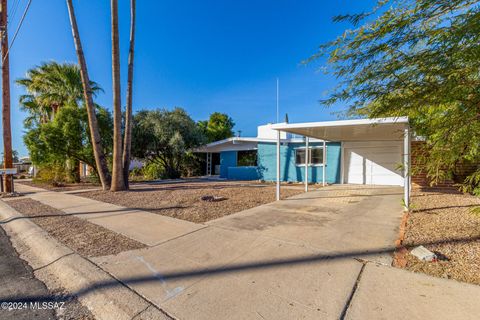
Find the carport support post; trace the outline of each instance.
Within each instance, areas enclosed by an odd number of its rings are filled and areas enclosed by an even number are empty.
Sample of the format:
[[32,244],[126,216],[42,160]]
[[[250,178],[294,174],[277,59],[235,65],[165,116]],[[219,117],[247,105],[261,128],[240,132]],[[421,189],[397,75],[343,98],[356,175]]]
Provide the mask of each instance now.
[[308,174],[309,152],[309,137],[305,137],[305,192],[308,192],[308,181],[309,177]]
[[277,136],[276,155],[276,163],[277,161],[276,173],[277,177],[276,178],[276,200],[279,201],[280,199],[280,135],[280,130],[277,130]]
[[411,185],[410,177],[411,179],[410,170],[410,144],[411,146],[410,137],[410,132],[408,124],[405,128],[404,135],[404,191],[404,201],[405,209],[407,210],[409,209],[410,201],[410,183]]
[[324,139],[323,142],[323,154],[322,159],[323,157],[322,174],[322,186],[325,186],[326,182],[326,166],[325,168],[326,162],[326,143]]

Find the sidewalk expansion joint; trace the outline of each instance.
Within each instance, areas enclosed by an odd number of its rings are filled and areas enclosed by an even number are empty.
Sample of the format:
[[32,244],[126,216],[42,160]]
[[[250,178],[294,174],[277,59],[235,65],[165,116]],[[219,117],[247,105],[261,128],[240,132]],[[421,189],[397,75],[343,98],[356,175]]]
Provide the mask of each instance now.
[[360,284],[361,277],[365,268],[365,267],[368,262],[362,262],[362,266],[360,270],[355,283],[353,287],[345,305],[339,318],[340,320],[344,320],[346,316],[348,309],[349,309],[352,302],[354,296],[358,288],[359,282]]

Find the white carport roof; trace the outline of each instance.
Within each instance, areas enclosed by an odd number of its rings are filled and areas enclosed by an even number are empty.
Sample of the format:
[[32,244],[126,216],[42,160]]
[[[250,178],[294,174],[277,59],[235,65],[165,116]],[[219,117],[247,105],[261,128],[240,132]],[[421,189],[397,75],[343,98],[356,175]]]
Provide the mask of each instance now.
[[273,125],[272,129],[329,141],[358,141],[381,140],[402,140],[404,136],[404,131],[408,123],[408,117],[392,117],[388,118],[361,119],[302,123],[282,124]]
[[[332,141],[338,141],[342,142],[349,141],[361,141],[404,140],[403,154],[404,176],[404,199],[405,207],[409,208],[410,192],[410,134],[408,121],[408,117],[392,117],[388,118],[379,118],[331,121],[287,124],[275,124],[271,128],[278,131],[277,140],[277,168],[276,173],[277,177],[276,186],[276,199],[280,201],[280,178],[281,174],[280,169],[280,131],[306,136],[306,137]],[[305,165],[305,176],[307,176],[308,171]],[[306,178],[306,190],[308,190],[308,183]]]

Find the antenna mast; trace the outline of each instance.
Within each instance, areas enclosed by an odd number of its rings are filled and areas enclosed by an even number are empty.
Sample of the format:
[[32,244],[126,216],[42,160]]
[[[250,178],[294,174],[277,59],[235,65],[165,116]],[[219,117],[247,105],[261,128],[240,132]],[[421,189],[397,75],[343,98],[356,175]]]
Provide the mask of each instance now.
[[276,123],[279,123],[279,79],[277,76],[276,83]]

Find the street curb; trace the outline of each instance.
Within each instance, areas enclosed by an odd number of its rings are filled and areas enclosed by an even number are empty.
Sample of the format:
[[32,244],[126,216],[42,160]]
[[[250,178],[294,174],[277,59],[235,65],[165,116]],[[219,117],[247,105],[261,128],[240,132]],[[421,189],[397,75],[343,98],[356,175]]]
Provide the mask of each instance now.
[[6,232],[21,258],[31,265],[34,270],[35,276],[45,283],[49,289],[63,288],[70,294],[76,296],[78,300],[92,312],[96,319],[114,320],[129,319],[171,319],[170,317],[139,295],[130,289],[92,262],[60,243],[37,225],[9,206],[5,202],[0,200],[0,225]]
[[398,238],[395,242],[395,246],[396,248],[394,253],[394,257],[392,262],[392,266],[400,268],[405,268],[407,263],[406,258],[407,253],[408,255],[408,251],[403,245],[405,238],[406,229],[409,216],[409,211],[406,211],[403,215],[400,225]]

